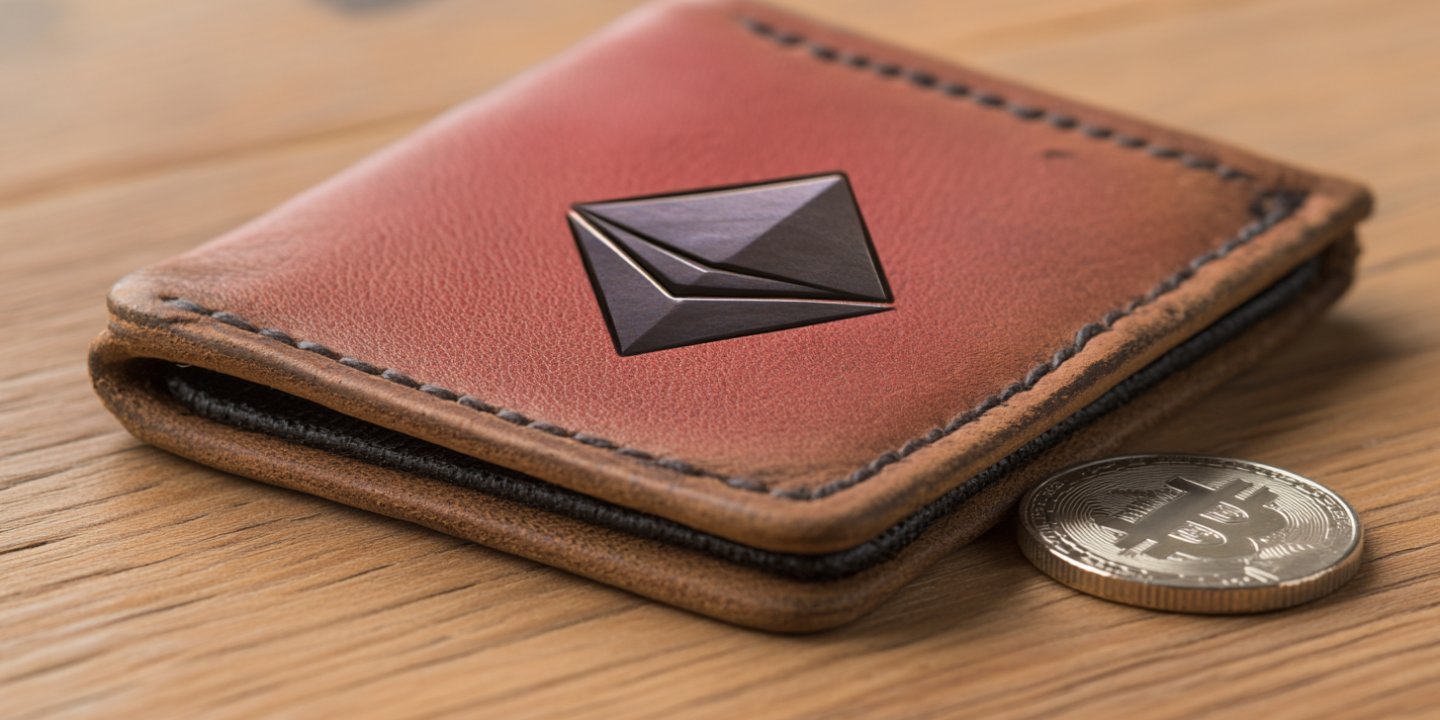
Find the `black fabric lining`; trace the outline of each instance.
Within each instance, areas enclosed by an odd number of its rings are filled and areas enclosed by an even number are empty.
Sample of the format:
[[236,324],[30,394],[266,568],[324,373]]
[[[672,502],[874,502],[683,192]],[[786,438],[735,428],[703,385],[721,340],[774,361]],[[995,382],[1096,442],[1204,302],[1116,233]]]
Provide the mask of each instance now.
[[204,369],[156,361],[156,381],[175,400],[201,417],[247,431],[262,433],[362,462],[424,476],[615,530],[705,553],[766,572],[801,581],[824,581],[854,574],[893,557],[931,525],[1010,472],[1015,471],[1103,415],[1117,409],[1297,298],[1319,274],[1319,259],[1311,259],[1249,301],[1123,381],[1090,404],[1004,458],[864,544],[834,553],[811,555],[767,551],[696,530],[667,519],[619,506],[360,420],[278,390]]
[[1156,285],[1147,293],[1077,329],[1072,342],[1057,349],[1047,361],[1036,364],[1022,377],[952,418],[943,428],[933,428],[924,435],[912,438],[902,446],[885,452],[848,475],[819,485],[803,488],[774,488],[750,478],[728,476],[703,469],[678,458],[654,455],[641,449],[624,446],[588,433],[569,430],[542,420],[531,419],[512,409],[496,407],[478,398],[419,381],[403,372],[344,355],[311,340],[298,340],[279,328],[257,327],[239,315],[223,310],[212,310],[184,297],[163,297],[162,301],[174,308],[202,315],[249,333],[336,361],[349,368],[482,412],[491,414],[510,423],[573,440],[680,473],[700,477],[712,477],[732,487],[797,500],[816,500],[853,487],[977,420],[1016,395],[1030,390],[1044,377],[1079,355],[1093,338],[1112,329],[1115,323],[1180,287],[1206,264],[1222,259],[1291,215],[1305,200],[1303,192],[1277,191],[1259,195],[1251,209],[1254,218],[1222,245],[1198,257]]

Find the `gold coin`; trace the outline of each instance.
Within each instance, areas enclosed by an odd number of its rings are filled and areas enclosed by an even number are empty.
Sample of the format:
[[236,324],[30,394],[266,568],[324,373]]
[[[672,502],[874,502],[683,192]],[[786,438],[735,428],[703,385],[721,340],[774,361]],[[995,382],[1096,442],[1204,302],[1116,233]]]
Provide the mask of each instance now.
[[1310,601],[1338,589],[1358,572],[1363,542],[1360,520],[1354,509],[1334,492],[1307,478],[1273,467],[1237,459],[1177,454],[1149,454],[1109,458],[1070,467],[1034,487],[1021,502],[1018,534],[1023,553],[1043,572],[1072,588],[1113,601],[1160,610],[1199,613],[1246,613],[1279,609]]

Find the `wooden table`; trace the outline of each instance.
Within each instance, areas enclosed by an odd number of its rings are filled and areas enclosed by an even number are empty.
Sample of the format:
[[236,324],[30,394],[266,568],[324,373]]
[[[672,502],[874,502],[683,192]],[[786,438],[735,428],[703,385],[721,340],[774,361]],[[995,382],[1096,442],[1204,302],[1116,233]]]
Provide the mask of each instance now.
[[1269,462],[1321,480],[1351,500],[1367,524],[1366,564],[1357,579],[1332,597],[1292,610],[1251,617],[1200,617],[1147,612],[1082,596],[1044,578],[1020,556],[1007,525],[947,559],[868,618],[833,632],[790,638],[738,629],[428,530],[212,471],[142,445],[120,429],[90,392],[84,364],[87,343],[104,325],[103,294],[123,273],[189,248],[254,216],[403,134],[443,109],[549,56],[620,13],[630,2],[302,0],[0,0],[0,549],[0,716],[219,717],[896,717],[1440,717],[1440,178],[1440,4],[1431,0],[1268,0],[784,1],[799,10],[925,51],[1368,182],[1379,198],[1355,292],[1289,347],[1130,448],[1218,453]]

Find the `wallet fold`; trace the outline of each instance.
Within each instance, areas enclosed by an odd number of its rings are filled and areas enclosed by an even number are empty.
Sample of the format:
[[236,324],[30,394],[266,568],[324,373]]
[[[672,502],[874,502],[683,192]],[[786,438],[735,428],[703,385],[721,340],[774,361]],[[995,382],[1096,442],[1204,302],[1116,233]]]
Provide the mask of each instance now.
[[1068,464],[1092,458],[1243,369],[1337,299],[1353,276],[1355,224],[1370,211],[1364,188],[891,48],[748,2],[666,2],[644,7],[554,60],[470,103],[260,219],[185,255],[130,275],[110,293],[111,324],[92,349],[92,378],[105,405],[140,439],[210,466],[428,526],[714,617],[769,630],[817,630],[851,620],[1000,519],[1030,484]]

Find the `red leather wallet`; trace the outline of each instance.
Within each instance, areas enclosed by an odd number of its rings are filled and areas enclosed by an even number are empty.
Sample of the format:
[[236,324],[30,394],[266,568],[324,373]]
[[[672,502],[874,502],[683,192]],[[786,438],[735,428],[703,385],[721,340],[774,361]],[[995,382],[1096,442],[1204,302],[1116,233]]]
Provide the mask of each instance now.
[[92,377],[104,403],[140,439],[214,467],[422,524],[715,617],[760,628],[795,631],[831,627],[865,613],[939,557],[996,523],[1030,484],[1064,465],[1091,457],[1240,370],[1338,297],[1352,277],[1355,225],[1369,210],[1364,188],[942,63],[746,2],[660,2],[637,11],[555,59],[468,104],[265,216],[189,253],[125,277],[110,294],[111,324],[92,349]]

